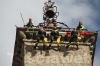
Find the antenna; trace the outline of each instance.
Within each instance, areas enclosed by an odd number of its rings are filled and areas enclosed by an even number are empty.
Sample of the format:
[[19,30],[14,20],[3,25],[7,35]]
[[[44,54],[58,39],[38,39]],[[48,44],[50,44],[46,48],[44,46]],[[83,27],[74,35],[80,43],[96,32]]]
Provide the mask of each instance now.
[[22,14],[20,13],[24,26],[25,25]]

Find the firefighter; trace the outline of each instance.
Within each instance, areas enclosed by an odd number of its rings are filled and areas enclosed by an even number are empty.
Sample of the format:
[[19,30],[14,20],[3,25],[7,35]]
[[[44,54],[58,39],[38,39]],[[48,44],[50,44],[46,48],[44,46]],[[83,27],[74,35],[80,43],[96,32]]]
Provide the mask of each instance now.
[[77,32],[75,27],[74,29],[71,33],[71,37],[69,42],[67,46],[65,47],[68,48],[69,48],[71,42],[74,41],[76,42],[77,50],[78,48],[79,42],[78,41],[78,37],[79,35],[78,30]]
[[84,27],[81,20],[80,22],[79,20],[79,24],[76,28],[77,30],[81,30],[85,28]]
[[32,18],[29,18],[29,20],[26,24],[26,25],[23,26],[32,27],[35,25],[32,23]]
[[38,36],[37,41],[34,47],[35,50],[38,44],[39,40],[42,40],[43,42],[43,49],[47,48],[46,47],[45,43],[47,42],[46,33],[44,29],[40,29],[38,33]]
[[50,48],[52,43],[53,43],[54,40],[56,40],[57,45],[59,50],[60,50],[60,46],[59,45],[61,36],[60,38],[59,33],[56,27],[53,27],[53,31],[52,29],[50,36],[51,36],[51,41],[47,49],[49,49]]

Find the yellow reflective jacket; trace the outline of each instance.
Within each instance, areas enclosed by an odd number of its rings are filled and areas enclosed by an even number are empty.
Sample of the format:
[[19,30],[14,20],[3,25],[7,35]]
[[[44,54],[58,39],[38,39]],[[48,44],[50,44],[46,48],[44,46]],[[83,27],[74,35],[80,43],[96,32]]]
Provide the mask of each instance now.
[[27,22],[26,25],[27,26],[31,27],[34,26],[33,22],[29,22],[31,23]]
[[84,29],[84,26],[83,25],[79,25],[75,28],[78,30],[80,30]]

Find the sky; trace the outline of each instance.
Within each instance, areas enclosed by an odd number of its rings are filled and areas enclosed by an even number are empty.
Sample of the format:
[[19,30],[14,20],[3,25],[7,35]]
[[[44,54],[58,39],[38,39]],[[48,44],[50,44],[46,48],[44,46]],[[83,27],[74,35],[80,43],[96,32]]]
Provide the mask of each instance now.
[[[0,33],[0,66],[10,66],[12,65],[11,60],[11,58],[13,55],[15,40],[16,34],[16,29],[15,25],[20,26],[18,27],[23,27],[23,25],[24,25],[20,15],[21,12],[24,20],[24,23],[26,23],[30,17],[32,18],[35,25],[36,25],[40,22],[43,22],[42,15],[43,17],[43,11],[42,9],[44,5],[44,2],[48,1],[46,0],[0,0],[0,30],[1,30]],[[99,23],[100,19],[100,0],[51,0],[54,1],[56,6],[57,6],[58,10],[59,14],[60,12],[58,19],[57,17],[57,21],[65,22],[68,26],[72,28],[77,26],[77,25],[80,19],[82,21],[85,27],[86,28],[91,31],[96,31],[100,29],[100,21]],[[94,66],[99,66],[100,64],[100,47],[99,43],[100,44],[99,38],[100,40],[100,36],[99,34],[98,36],[96,49],[96,53],[94,61]],[[100,32],[98,33],[100,34]],[[11,54],[12,56],[10,56]]]

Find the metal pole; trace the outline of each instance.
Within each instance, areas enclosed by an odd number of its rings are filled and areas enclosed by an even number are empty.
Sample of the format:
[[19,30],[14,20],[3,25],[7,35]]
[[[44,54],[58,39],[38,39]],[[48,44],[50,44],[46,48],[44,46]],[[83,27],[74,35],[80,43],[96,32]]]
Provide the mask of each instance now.
[[22,14],[20,13],[24,26],[25,25]]

